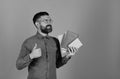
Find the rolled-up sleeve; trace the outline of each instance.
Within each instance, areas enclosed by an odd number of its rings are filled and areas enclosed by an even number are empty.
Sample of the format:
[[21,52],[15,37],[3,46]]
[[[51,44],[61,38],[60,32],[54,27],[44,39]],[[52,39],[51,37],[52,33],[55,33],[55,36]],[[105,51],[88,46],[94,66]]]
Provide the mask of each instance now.
[[28,66],[32,60],[29,55],[30,51],[27,49],[26,44],[27,44],[25,40],[23,44],[22,44],[20,52],[18,57],[16,61],[16,67],[19,71],[20,70]]

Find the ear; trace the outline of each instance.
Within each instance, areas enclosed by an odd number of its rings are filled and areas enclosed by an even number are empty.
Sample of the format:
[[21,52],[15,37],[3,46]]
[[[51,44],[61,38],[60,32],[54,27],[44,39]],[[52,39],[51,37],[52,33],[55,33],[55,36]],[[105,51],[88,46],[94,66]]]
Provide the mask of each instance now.
[[34,25],[39,26],[39,23],[37,22],[34,23],[36,24]]
[[36,29],[37,27],[38,29],[40,24],[37,22],[35,22]]

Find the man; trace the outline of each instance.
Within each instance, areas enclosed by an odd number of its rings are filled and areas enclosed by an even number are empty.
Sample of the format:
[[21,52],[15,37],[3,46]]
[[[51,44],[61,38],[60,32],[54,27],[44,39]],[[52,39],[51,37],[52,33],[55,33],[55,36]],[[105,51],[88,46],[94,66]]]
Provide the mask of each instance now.
[[[67,63],[67,61],[72,57],[69,54],[63,57],[62,58],[61,51],[63,50],[61,50],[59,42],[57,38],[50,36],[49,35],[50,32],[52,32],[52,20],[47,12],[38,12],[40,13],[36,13],[33,18],[33,22],[35,26],[37,29],[37,31],[36,35],[30,37],[23,42],[20,53],[17,59],[16,64],[16,68],[19,70],[24,69],[22,68],[28,67],[28,75],[27,79],[56,79],[56,68],[58,68],[62,66]],[[67,48],[69,49],[65,52],[73,53],[77,51],[77,49],[70,47],[72,48]]]

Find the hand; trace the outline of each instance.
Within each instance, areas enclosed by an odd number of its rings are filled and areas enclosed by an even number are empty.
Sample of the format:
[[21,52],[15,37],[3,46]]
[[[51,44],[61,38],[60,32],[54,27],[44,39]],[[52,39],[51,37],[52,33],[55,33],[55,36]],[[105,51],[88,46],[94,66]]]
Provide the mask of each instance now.
[[61,48],[62,57],[66,56],[68,54],[67,49],[63,48]]
[[68,57],[74,55],[75,55],[75,54],[78,50],[78,48],[72,47],[68,47],[67,52],[70,53],[66,56]]
[[31,52],[30,57],[31,59],[40,57],[41,55],[41,48],[37,48],[37,44],[35,42],[35,45],[33,49],[32,50],[32,54]]

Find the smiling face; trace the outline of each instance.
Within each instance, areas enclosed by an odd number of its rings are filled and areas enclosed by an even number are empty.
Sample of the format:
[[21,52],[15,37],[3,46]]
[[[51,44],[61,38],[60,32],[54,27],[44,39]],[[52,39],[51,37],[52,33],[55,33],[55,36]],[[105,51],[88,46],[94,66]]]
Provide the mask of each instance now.
[[51,32],[52,32],[52,20],[50,16],[46,15],[43,15],[45,16],[41,16],[36,22],[36,25],[38,30],[41,30],[41,32],[47,34]]

